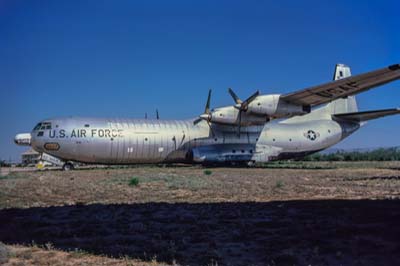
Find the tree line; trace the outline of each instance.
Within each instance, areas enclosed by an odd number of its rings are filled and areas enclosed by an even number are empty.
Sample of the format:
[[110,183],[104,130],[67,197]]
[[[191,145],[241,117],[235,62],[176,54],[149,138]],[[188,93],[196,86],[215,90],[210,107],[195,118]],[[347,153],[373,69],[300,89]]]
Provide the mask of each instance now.
[[10,166],[10,164],[4,160],[0,160],[0,167],[6,167]]
[[393,147],[391,148],[380,148],[368,151],[349,151],[339,150],[335,152],[331,153],[318,153],[310,155],[304,158],[305,161],[400,161],[400,147]]

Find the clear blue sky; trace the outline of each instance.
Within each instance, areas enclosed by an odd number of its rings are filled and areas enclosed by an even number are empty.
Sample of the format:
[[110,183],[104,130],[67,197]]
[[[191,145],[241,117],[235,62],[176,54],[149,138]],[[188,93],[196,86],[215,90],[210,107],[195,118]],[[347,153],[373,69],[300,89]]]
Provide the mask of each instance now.
[[[259,88],[262,93],[285,93],[329,81],[332,77],[334,65],[339,62],[351,65],[353,75],[400,62],[400,1],[187,1],[0,1],[0,158],[17,160],[24,148],[16,147],[12,141],[16,133],[29,132],[39,120],[56,116],[140,117],[147,111],[151,117],[158,107],[162,118],[189,118],[200,114],[203,110],[208,88],[214,88],[212,106],[232,104],[226,88],[232,87],[243,99]],[[337,147],[370,147],[399,145],[400,115],[374,121]],[[400,106],[400,81],[376,89],[358,96],[360,110],[367,110]]]

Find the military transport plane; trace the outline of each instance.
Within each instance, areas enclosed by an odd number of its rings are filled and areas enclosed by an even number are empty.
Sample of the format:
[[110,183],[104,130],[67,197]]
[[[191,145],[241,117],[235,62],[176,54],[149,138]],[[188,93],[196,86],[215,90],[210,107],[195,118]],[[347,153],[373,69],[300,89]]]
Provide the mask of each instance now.
[[224,164],[245,164],[250,165],[260,162],[300,157],[323,150],[339,142],[357,130],[369,120],[400,113],[400,109],[393,109],[359,112],[354,95],[400,78],[400,63],[392,66],[351,77],[350,67],[339,63],[335,69],[333,81],[287,94],[260,95],[258,91],[243,101],[229,88],[229,92],[233,98],[235,105],[210,109],[211,89],[209,93],[204,113],[194,119],[185,120],[109,119],[75,117],[47,119],[37,124],[31,133],[17,134],[14,142],[19,145],[31,145],[33,149],[42,154],[42,160],[62,165],[64,170],[72,169],[74,162],[98,164],[179,163]]

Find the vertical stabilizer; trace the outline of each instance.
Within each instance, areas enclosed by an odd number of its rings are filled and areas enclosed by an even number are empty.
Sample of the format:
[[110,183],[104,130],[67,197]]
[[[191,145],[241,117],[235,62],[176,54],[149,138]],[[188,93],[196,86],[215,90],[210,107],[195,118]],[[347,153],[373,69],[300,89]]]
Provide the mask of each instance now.
[[[357,112],[358,110],[357,104],[355,96],[349,96],[344,98],[338,99],[328,104],[325,108],[332,114],[344,113]],[[333,79],[334,81],[349,77],[351,76],[351,70],[349,66],[342,64],[337,64],[334,72]]]
[[337,64],[335,68],[333,79],[334,81],[349,77],[351,76],[351,71],[349,66],[342,64]]

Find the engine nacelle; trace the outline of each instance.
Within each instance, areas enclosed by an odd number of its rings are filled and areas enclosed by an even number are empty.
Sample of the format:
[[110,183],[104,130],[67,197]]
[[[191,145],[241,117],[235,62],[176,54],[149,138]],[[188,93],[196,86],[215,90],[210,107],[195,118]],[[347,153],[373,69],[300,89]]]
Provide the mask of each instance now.
[[237,124],[238,118],[238,113],[239,113],[237,109],[231,106],[227,106],[229,107],[225,107],[217,108],[211,111],[209,120],[211,122],[223,124]]
[[274,95],[265,95],[259,96],[253,101],[249,104],[248,109],[249,112],[262,115],[266,115],[270,117],[278,118],[283,117],[289,117],[297,115],[301,115],[309,113],[311,110],[310,106],[303,106],[299,105],[291,104],[280,99],[280,94]]
[[[233,106],[229,106],[227,107],[223,107],[214,109],[209,115],[207,115],[210,122],[228,125],[238,125],[239,117],[239,110]],[[242,112],[241,122],[241,126],[245,126],[254,125],[265,124],[266,120],[265,116],[260,116],[248,115],[248,112]]]

